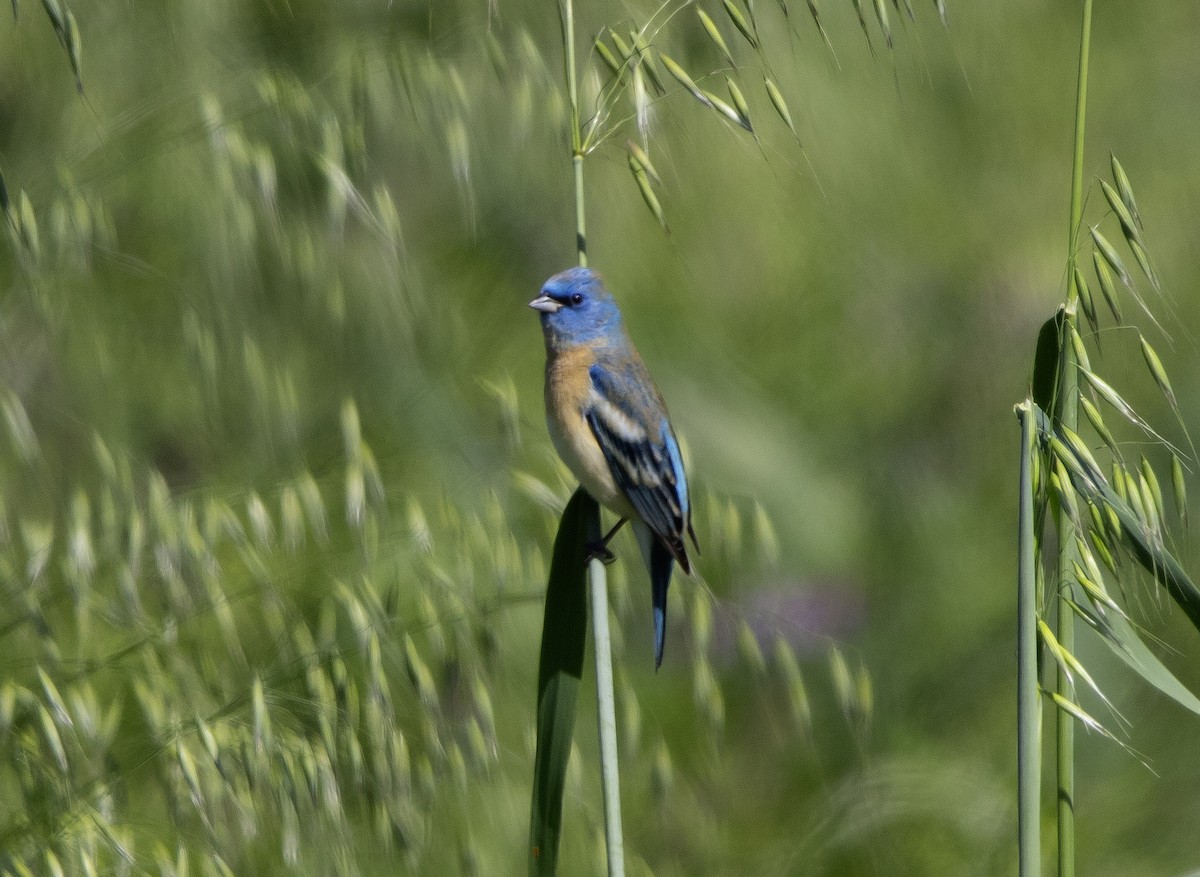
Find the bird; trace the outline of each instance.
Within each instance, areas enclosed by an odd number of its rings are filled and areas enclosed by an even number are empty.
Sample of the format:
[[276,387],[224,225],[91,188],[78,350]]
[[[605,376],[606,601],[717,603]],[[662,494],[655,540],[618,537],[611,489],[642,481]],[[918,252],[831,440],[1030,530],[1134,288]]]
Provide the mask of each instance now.
[[691,500],[682,455],[662,397],[625,327],[619,307],[599,274],[588,267],[576,267],[552,275],[529,306],[539,312],[546,352],[544,397],[548,432],[559,455],[592,498],[616,515],[619,521],[589,553],[607,562],[614,558],[606,545],[626,521],[630,521],[651,578],[655,667],[660,668],[664,654],[668,586],[676,561],[688,576],[693,572],[684,537],[689,537],[698,556],[700,550],[692,524]]

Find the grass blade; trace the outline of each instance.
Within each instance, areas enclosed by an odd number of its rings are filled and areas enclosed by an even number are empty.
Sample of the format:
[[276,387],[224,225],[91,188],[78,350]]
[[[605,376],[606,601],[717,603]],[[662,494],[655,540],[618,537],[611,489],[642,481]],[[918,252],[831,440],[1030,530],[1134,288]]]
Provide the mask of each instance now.
[[1189,710],[1200,715],[1200,699],[1166,668],[1154,653],[1138,635],[1134,627],[1122,614],[1111,614],[1105,618],[1106,628],[1100,632],[1105,642],[1119,658],[1147,682]]
[[538,678],[537,736],[531,809],[529,870],[532,875],[555,874],[561,829],[562,803],[568,758],[571,751],[577,699],[583,664],[587,627],[587,590],[585,586],[585,567],[586,543],[600,539],[598,504],[580,487],[568,503],[560,522],[547,588]]
[[1060,306],[1053,317],[1047,320],[1040,329],[1036,346],[1033,372],[1031,379],[1032,398],[1035,404],[1044,411],[1054,411],[1056,406],[1057,386],[1060,370],[1060,351],[1061,337],[1065,320],[1065,308]]

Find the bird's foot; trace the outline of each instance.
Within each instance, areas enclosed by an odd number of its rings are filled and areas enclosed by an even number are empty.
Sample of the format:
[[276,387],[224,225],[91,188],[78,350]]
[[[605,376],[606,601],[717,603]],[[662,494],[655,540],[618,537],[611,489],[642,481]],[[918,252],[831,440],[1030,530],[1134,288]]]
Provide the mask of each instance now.
[[621,518],[603,538],[597,541],[587,543],[586,548],[585,563],[593,559],[599,559],[603,565],[611,565],[616,558],[612,551],[607,547],[609,542],[626,522],[627,518]]
[[596,559],[606,566],[612,564],[616,559],[615,554],[607,547],[606,540],[601,540],[594,542],[589,542],[586,546],[585,563],[589,562],[593,559]]

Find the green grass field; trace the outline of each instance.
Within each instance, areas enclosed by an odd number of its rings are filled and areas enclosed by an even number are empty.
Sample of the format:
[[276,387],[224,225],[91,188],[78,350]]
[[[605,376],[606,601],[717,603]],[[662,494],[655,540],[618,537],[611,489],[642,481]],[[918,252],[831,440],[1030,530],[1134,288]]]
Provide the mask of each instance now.
[[[0,17],[0,161],[9,207],[0,275],[0,872],[15,874],[515,874],[525,872],[542,597],[558,515],[575,486],[547,439],[542,412],[542,338],[529,302],[546,277],[576,260],[558,9],[552,0],[127,2],[72,5],[81,89],[45,6],[26,0]],[[700,576],[674,581],[666,663],[653,673],[648,579],[628,533],[615,539],[612,587],[623,808],[630,875],[990,875],[1016,873],[1015,543],[1019,434],[1011,407],[1025,397],[1038,329],[1064,297],[1078,16],[1076,3],[950,4],[944,26],[933,3],[888,8],[895,44],[889,51],[868,3],[869,47],[850,2],[820,3],[832,54],[802,3],[755,5],[764,54],[753,53],[717,3],[704,3],[736,58],[757,136],[725,123],[675,85],[648,112],[666,234],[641,200],[624,155],[633,122],[586,159],[590,264],[603,271],[671,408],[693,479]],[[1200,432],[1200,282],[1195,207],[1200,201],[1200,6],[1098,2],[1093,27],[1085,217],[1100,222],[1111,150],[1131,175],[1164,295],[1153,302],[1165,335],[1132,303],[1098,335],[1105,376],[1176,444],[1187,443],[1141,361],[1134,324],[1152,339],[1171,374],[1186,428]],[[1197,718],[1125,672],[1099,640],[1081,629],[1076,650],[1128,721],[1125,748],[1079,732],[1078,871],[1091,877],[1181,877],[1200,868],[1194,828]],[[606,873],[591,671],[587,670],[566,790],[561,874]],[[1122,597],[1166,664],[1193,690],[1200,688],[1200,640],[1152,584],[1135,584]],[[582,87],[590,102],[608,75],[591,42],[606,24],[625,34],[657,6],[635,0],[580,5]],[[662,32],[660,47],[694,72],[726,66],[692,11],[682,10]],[[764,69],[785,95],[803,149],[771,106]],[[1200,556],[1186,534],[1175,548],[1194,575]],[[1121,730],[1095,697],[1080,702]]]

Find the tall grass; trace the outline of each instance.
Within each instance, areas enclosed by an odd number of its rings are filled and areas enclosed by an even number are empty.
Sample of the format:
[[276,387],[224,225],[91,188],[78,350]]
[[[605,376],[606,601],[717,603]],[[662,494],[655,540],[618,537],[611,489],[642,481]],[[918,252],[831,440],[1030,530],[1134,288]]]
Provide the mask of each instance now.
[[[1186,507],[1180,451],[1153,428],[1093,368],[1079,316],[1085,318],[1092,344],[1099,350],[1100,317],[1079,257],[1083,232],[1085,138],[1092,14],[1092,0],[1083,0],[1080,32],[1066,272],[1067,300],[1041,330],[1035,359],[1031,398],[1018,407],[1022,441],[1019,512],[1018,625],[1018,732],[1019,870],[1023,876],[1041,874],[1041,715],[1037,658],[1039,651],[1055,662],[1054,687],[1048,692],[1056,717],[1056,874],[1066,877],[1076,874],[1076,724],[1120,742],[1123,729],[1111,730],[1081,707],[1080,689],[1086,685],[1111,712],[1114,722],[1126,722],[1076,655],[1075,620],[1079,616],[1144,679],[1196,712],[1200,702],[1142,645],[1125,609],[1110,595],[1102,566],[1125,597],[1135,589],[1137,566],[1163,587],[1200,631],[1200,593],[1172,554],[1166,507],[1156,473],[1144,454],[1135,466],[1104,421],[1100,406],[1107,406],[1169,453],[1181,520]],[[1161,286],[1150,262],[1132,187],[1121,164],[1112,157],[1112,180],[1097,183],[1145,280],[1156,293]],[[1090,229],[1095,280],[1117,324],[1124,320],[1114,277],[1157,327],[1154,314],[1117,251],[1096,225]],[[1152,379],[1179,418],[1177,402],[1164,366],[1140,330],[1137,339]],[[1112,486],[1078,431],[1081,405],[1096,437],[1111,456]],[[1054,612],[1051,616],[1039,576],[1046,562],[1055,570]],[[1056,540],[1048,550],[1040,532],[1047,508],[1054,511]],[[1132,569],[1116,565],[1122,552],[1136,564]]]

